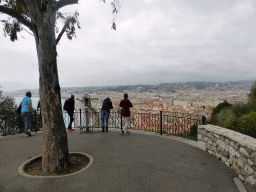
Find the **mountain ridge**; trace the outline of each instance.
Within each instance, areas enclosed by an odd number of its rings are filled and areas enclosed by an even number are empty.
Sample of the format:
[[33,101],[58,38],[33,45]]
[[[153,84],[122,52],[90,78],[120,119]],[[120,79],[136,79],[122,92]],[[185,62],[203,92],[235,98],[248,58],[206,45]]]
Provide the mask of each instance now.
[[[184,82],[170,83],[166,83],[146,85],[142,84],[134,85],[125,85],[103,86],[95,86],[73,87],[61,87],[61,93],[67,92],[71,94],[80,94],[89,93],[87,94],[98,92],[116,92],[120,93],[133,91],[142,93],[145,92],[160,92],[158,91],[169,93],[174,93],[179,90],[179,91],[184,90],[204,90],[208,91],[213,90],[224,91],[236,89],[241,90],[250,90],[251,86],[256,82],[256,80],[245,80],[241,81],[237,81],[215,82],[201,82],[197,81],[193,82]],[[3,92],[6,95],[13,96],[21,95],[23,96],[27,91],[31,91],[35,96],[39,94],[39,89],[24,89],[22,90]]]

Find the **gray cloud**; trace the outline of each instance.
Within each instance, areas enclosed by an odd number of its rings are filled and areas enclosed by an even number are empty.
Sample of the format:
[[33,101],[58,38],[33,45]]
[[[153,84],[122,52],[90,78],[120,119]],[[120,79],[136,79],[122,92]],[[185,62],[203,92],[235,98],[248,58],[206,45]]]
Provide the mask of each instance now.
[[[81,1],[79,5],[70,6],[62,11],[70,11],[78,9],[80,13],[80,20],[82,29],[77,31],[77,37],[71,41],[63,38],[57,48],[58,54],[58,68],[61,87],[76,86],[134,84],[150,84],[186,81],[223,81],[249,79],[255,77],[256,47],[256,25],[255,21],[256,11],[256,4],[254,0],[245,0],[241,1],[235,0],[212,0],[208,1],[200,0],[195,1],[185,0],[168,0],[122,1],[122,8],[116,17],[117,31],[111,30],[112,17],[110,3],[106,4],[93,0],[89,0],[85,2]],[[17,86],[23,89],[38,86],[38,70],[34,38],[25,32],[21,32],[25,39],[20,37],[18,42],[12,43],[6,38],[0,37],[2,45],[0,49],[1,61],[0,80],[3,90],[15,90]]]

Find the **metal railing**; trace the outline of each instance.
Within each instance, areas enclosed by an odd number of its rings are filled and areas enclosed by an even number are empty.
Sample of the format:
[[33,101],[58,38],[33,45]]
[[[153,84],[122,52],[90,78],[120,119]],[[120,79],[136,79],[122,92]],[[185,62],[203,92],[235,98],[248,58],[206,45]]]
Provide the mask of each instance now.
[[[22,116],[19,114],[15,112],[7,114],[1,114],[0,119],[0,135],[2,136],[14,134],[19,133],[24,133],[24,128],[25,124]],[[40,114],[36,113],[35,114],[31,119],[31,131],[34,132],[41,130],[42,125],[41,121]]]
[[[145,111],[141,112],[137,111],[131,111],[130,129],[157,132],[161,134],[166,134],[184,137],[190,139],[197,140],[197,125],[203,124],[203,117],[184,113],[170,113],[159,111]],[[73,128],[79,128],[82,126],[87,126],[89,125],[96,128],[101,128],[101,113],[100,109],[94,109],[87,112],[83,109],[79,109],[74,112],[74,119]],[[0,135],[4,136],[5,135],[19,133],[24,132],[24,123],[23,118],[18,114],[13,115],[5,116],[0,117]],[[108,124],[108,128],[121,128],[124,126],[124,122],[121,118],[121,114],[115,110],[111,110],[109,117]],[[39,114],[35,114],[34,118],[32,118],[32,131],[36,131],[41,130],[41,122]],[[66,127],[68,126],[70,119],[67,113],[63,111],[63,116]]]
[[[154,132],[158,132],[162,135],[163,133],[166,134],[184,137],[190,139],[197,140],[197,125],[202,125],[204,120],[202,116],[196,115],[187,114],[183,113],[178,114],[180,116],[175,116],[176,114],[172,113],[165,113],[164,115],[162,111],[155,112],[157,111],[144,111],[146,112],[131,111],[130,129],[137,130],[149,131]],[[97,128],[101,128],[101,114],[100,110],[88,111],[87,113],[88,119],[86,122],[86,112],[81,110],[74,112],[74,128],[87,127],[89,126]],[[115,110],[111,110],[108,122],[108,128],[121,128],[124,126],[124,122],[121,118],[120,113]],[[69,118],[65,118],[68,122],[65,122],[66,126],[69,123]],[[68,116],[66,112],[64,115]]]

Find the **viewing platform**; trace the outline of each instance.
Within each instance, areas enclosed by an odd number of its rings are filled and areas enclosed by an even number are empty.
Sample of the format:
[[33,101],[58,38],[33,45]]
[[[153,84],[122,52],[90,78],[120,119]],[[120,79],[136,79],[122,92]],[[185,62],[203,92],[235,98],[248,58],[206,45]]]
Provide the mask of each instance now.
[[33,133],[32,137],[25,137],[23,133],[0,137],[1,149],[0,164],[1,168],[0,175],[0,191],[4,192],[17,191],[21,192],[30,191],[64,191],[121,192],[141,191],[158,192],[168,191],[177,192],[188,192],[193,191],[200,192],[238,192],[240,191],[233,179],[237,177],[236,173],[210,154],[198,148],[197,142],[179,137],[165,134],[165,136],[155,132],[132,130],[130,135],[124,135],[120,133],[120,129],[110,127],[109,132],[102,132],[96,127],[93,133],[86,133],[80,134],[78,129],[71,132],[67,131],[69,150],[71,152],[80,152],[89,154],[95,159],[90,167],[84,171],[74,175],[58,178],[30,178],[19,175],[17,171],[19,166],[28,159],[42,154],[42,132]]

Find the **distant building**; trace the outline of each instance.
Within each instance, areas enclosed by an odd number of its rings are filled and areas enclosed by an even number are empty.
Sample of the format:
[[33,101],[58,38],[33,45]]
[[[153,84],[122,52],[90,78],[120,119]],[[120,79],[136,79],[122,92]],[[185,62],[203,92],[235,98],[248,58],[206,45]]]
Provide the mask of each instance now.
[[174,100],[173,104],[174,102],[174,105],[187,106],[191,106],[191,101],[178,100]]

